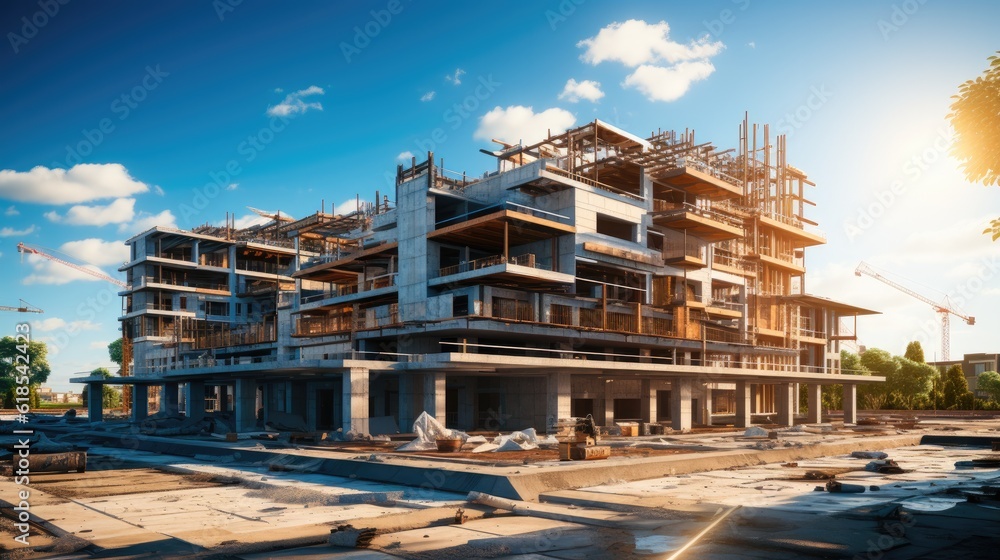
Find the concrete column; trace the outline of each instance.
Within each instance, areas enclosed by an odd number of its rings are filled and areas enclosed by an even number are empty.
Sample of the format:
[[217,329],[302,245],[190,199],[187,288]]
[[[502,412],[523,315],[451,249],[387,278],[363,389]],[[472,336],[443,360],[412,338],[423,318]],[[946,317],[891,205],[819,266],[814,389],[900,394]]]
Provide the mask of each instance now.
[[800,390],[800,383],[793,383],[793,404],[794,402],[793,410],[795,415],[801,414],[801,405],[799,396],[801,391]]
[[857,384],[845,384],[843,386],[843,422],[846,424],[857,424]]
[[734,426],[738,428],[746,428],[752,426],[751,409],[751,384],[747,381],[737,381],[735,392],[735,405],[736,411],[735,415]]
[[571,414],[571,377],[569,373],[559,372],[553,372],[546,375],[547,384],[546,401],[546,424],[545,429],[547,433],[554,433],[554,428],[560,418],[569,418]]
[[177,416],[180,414],[179,401],[179,383],[173,382],[171,383],[164,383],[161,388],[160,411],[173,416]]
[[99,422],[103,421],[103,385],[99,383],[87,383],[88,393],[88,418],[89,422]]
[[446,423],[446,378],[444,372],[428,372],[424,373],[423,384],[423,409],[431,416],[435,418],[443,425]]
[[702,408],[703,410],[703,423],[708,426],[712,426],[713,400],[713,389],[707,385],[704,389],[704,395]]
[[419,387],[420,374],[408,372],[400,372],[398,383],[399,389],[398,418],[398,422],[400,430],[405,433],[411,431],[413,423],[420,412],[417,408],[417,395]]
[[287,400],[288,404],[288,411],[293,414],[298,414],[305,420],[307,416],[306,408],[307,400],[307,383],[303,381],[294,381],[289,384]]
[[369,393],[370,389],[369,370],[365,368],[352,368],[342,373],[342,381],[343,385],[342,394],[343,403],[342,407],[343,415],[342,425],[345,432],[351,430],[361,433],[369,433]]
[[205,415],[205,385],[203,381],[190,381],[185,384],[186,400],[186,408],[185,413],[187,418],[193,420],[201,420]]
[[140,422],[148,417],[148,385],[142,384],[137,384],[133,386],[132,403],[132,409],[131,422]]
[[671,380],[671,427],[675,430],[689,430],[692,426],[692,380],[687,378]]
[[793,391],[794,384],[790,383],[780,383],[775,386],[776,409],[777,415],[776,424],[783,426],[794,426],[794,412],[795,408],[793,400],[794,396]]
[[225,412],[229,411],[229,407],[228,403],[229,399],[229,385],[225,384],[218,386],[217,392],[219,401],[219,409],[221,412]]
[[818,423],[822,422],[822,386],[818,384],[807,385],[808,407],[808,412],[807,421],[810,423]]
[[603,389],[604,415],[604,426],[613,426],[615,421],[614,414],[614,401],[613,384],[605,380]]
[[643,422],[650,423],[655,423],[658,417],[656,391],[655,385],[650,379],[645,379],[641,381],[640,397],[641,399],[641,417]]
[[237,379],[235,383],[234,400],[235,431],[239,432],[243,432],[256,430],[257,424],[257,383],[255,379]]

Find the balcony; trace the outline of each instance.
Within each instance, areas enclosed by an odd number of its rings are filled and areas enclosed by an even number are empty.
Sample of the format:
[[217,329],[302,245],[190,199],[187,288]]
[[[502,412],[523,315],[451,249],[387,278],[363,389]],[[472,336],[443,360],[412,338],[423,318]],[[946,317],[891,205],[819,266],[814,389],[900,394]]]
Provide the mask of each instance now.
[[575,280],[573,275],[551,271],[548,267],[537,262],[536,255],[530,253],[507,258],[502,255],[495,255],[440,268],[438,272],[438,277],[430,280],[429,285],[473,283],[487,277],[497,279],[530,284],[572,284]]
[[301,316],[296,319],[292,337],[309,337],[335,335],[349,333],[353,330],[355,323],[353,313],[347,312],[330,315],[320,316]]
[[233,327],[226,325],[195,329],[193,335],[192,348],[197,350],[219,348],[231,348],[236,346],[274,343],[277,339],[275,322],[272,320],[264,323],[250,324]]
[[736,255],[729,251],[715,247],[712,252],[712,266],[713,270],[746,277],[756,277],[756,265],[746,262],[743,258]]
[[825,236],[814,228],[809,228],[814,231],[808,231],[805,223],[799,219],[774,213],[763,214],[758,217],[758,223],[762,226],[768,227],[786,234],[794,246],[798,248],[825,244],[826,240]]
[[[696,196],[713,200],[721,200],[743,196],[743,189],[740,181],[694,158],[679,158],[675,167],[660,171],[654,171],[653,176],[655,182],[665,184],[685,191]],[[654,195],[661,195],[665,189],[654,190]]]
[[727,215],[700,208],[689,204],[677,205],[672,205],[656,199],[656,210],[652,215],[652,220],[655,225],[683,231],[710,242],[723,241],[743,237],[743,231],[741,222]]
[[703,268],[706,266],[705,255],[705,248],[702,243],[691,240],[686,240],[682,242],[668,242],[664,244],[663,257],[664,264],[675,267],[692,269]]
[[751,252],[746,255],[746,259],[758,261],[767,266],[777,268],[783,271],[796,275],[804,274],[806,270],[804,266],[796,263],[793,253],[778,253],[777,256],[771,256],[770,248],[762,247],[759,252]]
[[384,296],[395,293],[398,273],[390,273],[366,279],[359,283],[341,284],[319,293],[314,293],[301,297],[301,304],[308,309],[314,309],[321,306],[346,304]]
[[137,279],[133,278],[132,283],[128,284],[123,292],[129,292],[144,289],[164,289],[187,292],[194,292],[209,295],[230,295],[228,284],[197,281],[192,281],[179,278],[173,278],[167,277],[161,278],[157,278],[150,276],[144,276]]

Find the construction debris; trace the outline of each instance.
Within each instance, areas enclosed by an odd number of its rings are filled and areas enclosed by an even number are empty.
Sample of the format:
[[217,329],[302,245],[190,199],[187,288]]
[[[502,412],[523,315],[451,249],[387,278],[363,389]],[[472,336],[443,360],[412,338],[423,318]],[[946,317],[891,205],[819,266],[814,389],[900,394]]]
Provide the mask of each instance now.
[[330,531],[329,544],[333,546],[352,548],[367,548],[376,535],[376,528],[355,529],[351,524],[337,526]]

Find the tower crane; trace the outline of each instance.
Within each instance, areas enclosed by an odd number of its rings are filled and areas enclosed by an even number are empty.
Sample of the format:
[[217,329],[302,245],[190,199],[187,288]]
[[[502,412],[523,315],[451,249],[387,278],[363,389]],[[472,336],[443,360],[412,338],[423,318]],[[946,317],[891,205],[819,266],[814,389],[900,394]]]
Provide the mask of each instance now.
[[[108,275],[100,271],[70,262],[28,245],[20,241],[17,246],[17,251],[22,254],[33,254],[111,283],[123,289],[128,287],[125,282]],[[132,342],[127,324],[123,324],[122,333],[122,360],[120,375],[124,377],[131,375],[130,366],[132,358]],[[131,408],[131,395],[130,386],[124,385],[122,392],[122,404],[126,411]]]
[[39,308],[33,306],[29,304],[22,299],[20,302],[21,305],[17,307],[9,306],[0,306],[0,311],[22,312],[23,313],[27,312],[32,313],[43,313],[44,311]]
[[942,360],[946,361],[950,359],[950,315],[955,315],[970,325],[975,325],[975,317],[968,316],[954,309],[946,296],[942,302],[937,302],[881,275],[864,262],[861,262],[855,270],[855,276],[867,275],[886,284],[931,306],[941,316],[942,332],[942,340],[941,344]]

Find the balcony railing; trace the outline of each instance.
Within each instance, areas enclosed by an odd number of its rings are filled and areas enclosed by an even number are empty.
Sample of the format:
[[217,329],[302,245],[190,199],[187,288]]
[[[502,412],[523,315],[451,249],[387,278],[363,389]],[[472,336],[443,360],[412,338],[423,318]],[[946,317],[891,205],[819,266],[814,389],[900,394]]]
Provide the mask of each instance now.
[[534,309],[530,302],[515,300],[516,299],[494,297],[492,301],[491,312],[492,317],[501,319],[519,321],[536,321]]
[[144,276],[137,279],[133,279],[132,283],[126,286],[126,290],[133,290],[148,287],[149,284],[162,284],[199,289],[204,289],[220,291],[229,291],[228,284],[220,284],[192,281],[176,278],[165,277],[161,278],[157,278],[150,276]]
[[696,241],[688,240],[684,242],[668,242],[664,244],[663,257],[667,259],[677,258],[686,256],[700,259],[704,259],[704,245]]
[[227,326],[219,328],[194,330],[192,347],[196,349],[229,348],[235,346],[271,343],[277,341],[275,323],[273,322],[245,325],[233,328]]
[[354,324],[353,315],[349,313],[343,314],[323,316],[300,316],[296,322],[294,332],[296,336],[316,336],[338,334],[352,331]]
[[504,264],[511,264],[549,271],[549,267],[537,263],[535,254],[525,254],[504,259],[504,255],[496,255],[473,260],[450,266],[439,269],[439,277],[442,277],[467,272]]

